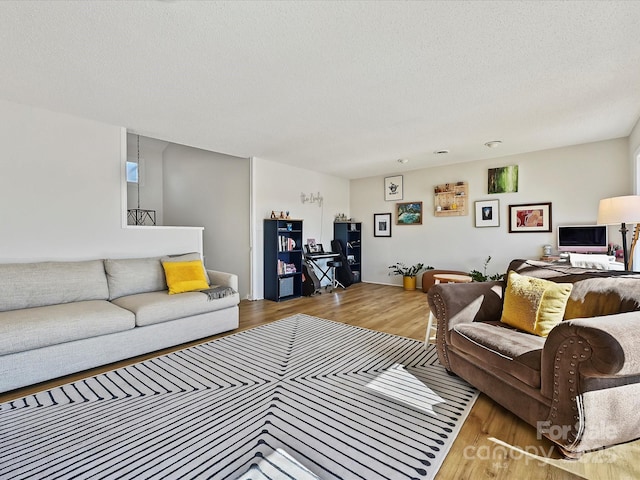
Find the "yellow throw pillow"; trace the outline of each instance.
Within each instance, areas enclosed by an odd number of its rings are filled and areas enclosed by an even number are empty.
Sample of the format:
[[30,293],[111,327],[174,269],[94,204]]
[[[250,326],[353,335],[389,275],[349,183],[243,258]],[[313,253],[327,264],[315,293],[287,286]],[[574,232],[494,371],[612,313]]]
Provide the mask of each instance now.
[[557,283],[543,279],[521,275],[511,270],[508,275],[507,287],[505,292],[501,322],[539,336],[546,337],[554,326],[562,321],[567,303],[573,287],[573,283]]
[[208,280],[205,276],[202,261],[198,260],[193,261],[173,262],[162,262],[165,273],[166,280],[169,291],[169,294],[174,294],[201,290],[209,288]]

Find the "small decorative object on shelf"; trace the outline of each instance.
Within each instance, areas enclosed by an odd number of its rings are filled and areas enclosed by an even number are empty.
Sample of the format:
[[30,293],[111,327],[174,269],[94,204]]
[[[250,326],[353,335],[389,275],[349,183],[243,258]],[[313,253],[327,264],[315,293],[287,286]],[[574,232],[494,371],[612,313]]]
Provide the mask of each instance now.
[[464,216],[468,215],[468,204],[467,200],[468,192],[468,186],[467,182],[461,182],[442,184],[434,187],[434,215],[438,217],[441,216]]

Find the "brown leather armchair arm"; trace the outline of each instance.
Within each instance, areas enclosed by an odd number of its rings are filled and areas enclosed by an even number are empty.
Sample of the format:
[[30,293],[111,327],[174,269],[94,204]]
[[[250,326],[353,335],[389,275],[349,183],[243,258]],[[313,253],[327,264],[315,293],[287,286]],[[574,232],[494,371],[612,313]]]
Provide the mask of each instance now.
[[[551,372],[560,370],[559,375],[563,386],[567,386],[569,375],[579,375],[584,378],[595,377],[601,380],[608,375],[616,377],[640,375],[640,311],[619,314],[569,320],[564,321],[554,327],[547,338],[542,354],[541,371],[551,373],[542,379],[541,392],[551,399],[554,389],[554,381]],[[567,368],[555,368],[556,363]],[[583,380],[579,386],[583,386]]]
[[502,310],[502,300],[505,283],[501,281],[486,282],[456,283],[436,284],[430,289],[427,295],[429,307],[439,322],[443,321],[448,325],[447,330],[451,329],[455,324],[467,322],[499,320]]
[[457,283],[437,284],[430,288],[427,294],[428,302],[430,310],[437,320],[437,345],[440,362],[448,369],[450,368],[447,359],[446,348],[450,341],[450,330],[457,324],[478,321],[492,321],[499,320],[501,316],[505,282],[501,281]]
[[[541,394],[552,400],[547,424],[551,426],[550,431],[562,437],[552,439],[570,452],[579,448],[585,450],[598,448],[611,442],[618,443],[636,438],[639,426],[633,423],[636,398],[640,388],[640,311],[563,321],[551,330],[542,352],[541,379]],[[614,439],[608,438],[615,431]]]

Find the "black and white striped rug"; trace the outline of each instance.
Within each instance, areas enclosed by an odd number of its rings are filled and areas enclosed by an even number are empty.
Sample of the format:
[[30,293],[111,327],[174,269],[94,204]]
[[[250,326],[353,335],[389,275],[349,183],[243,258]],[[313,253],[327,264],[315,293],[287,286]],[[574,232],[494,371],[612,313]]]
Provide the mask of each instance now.
[[478,394],[462,380],[449,376],[439,364],[433,346],[426,351],[422,342],[305,315],[295,316],[0,405],[0,479],[339,479],[433,479]]

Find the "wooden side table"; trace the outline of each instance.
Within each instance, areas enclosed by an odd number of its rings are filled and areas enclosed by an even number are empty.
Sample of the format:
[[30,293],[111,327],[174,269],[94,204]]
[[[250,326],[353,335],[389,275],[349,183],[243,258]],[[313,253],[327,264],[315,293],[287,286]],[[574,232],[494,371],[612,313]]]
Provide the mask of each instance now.
[[[472,282],[472,278],[468,275],[454,274],[446,274],[436,274],[433,276],[435,284],[444,283],[468,283]],[[425,339],[425,349],[431,341],[431,337],[432,331],[436,330],[434,323],[435,318],[430,310],[429,316]]]

